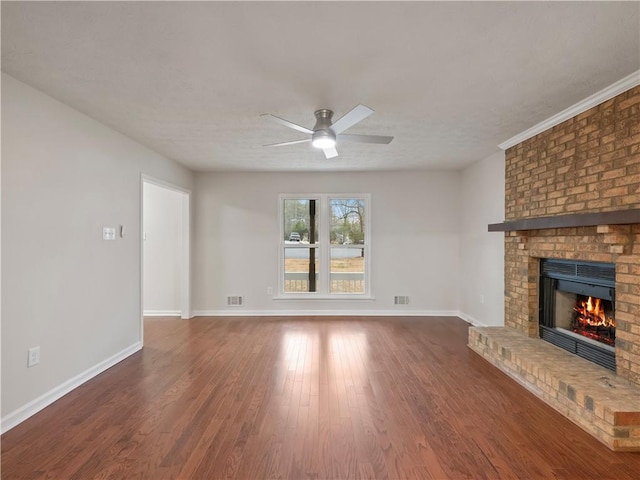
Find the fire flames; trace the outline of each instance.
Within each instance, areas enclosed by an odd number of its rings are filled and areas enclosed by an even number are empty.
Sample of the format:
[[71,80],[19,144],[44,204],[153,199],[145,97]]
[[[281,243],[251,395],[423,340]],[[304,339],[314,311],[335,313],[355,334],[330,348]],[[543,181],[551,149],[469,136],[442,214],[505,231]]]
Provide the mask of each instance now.
[[601,303],[601,299],[589,296],[587,301],[582,300],[574,309],[578,314],[578,321],[593,327],[599,327],[616,328],[615,319],[611,317],[607,317]]

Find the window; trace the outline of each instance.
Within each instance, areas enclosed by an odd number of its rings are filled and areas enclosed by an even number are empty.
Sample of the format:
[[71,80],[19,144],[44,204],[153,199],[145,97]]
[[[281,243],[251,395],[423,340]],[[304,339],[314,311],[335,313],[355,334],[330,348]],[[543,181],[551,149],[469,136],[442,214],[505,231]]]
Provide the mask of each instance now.
[[370,237],[369,232],[369,206],[370,200],[368,194],[317,194],[313,195],[281,195],[279,200],[280,224],[280,272],[279,292],[282,297],[315,298],[324,297],[335,298],[364,297],[370,295],[369,278]]

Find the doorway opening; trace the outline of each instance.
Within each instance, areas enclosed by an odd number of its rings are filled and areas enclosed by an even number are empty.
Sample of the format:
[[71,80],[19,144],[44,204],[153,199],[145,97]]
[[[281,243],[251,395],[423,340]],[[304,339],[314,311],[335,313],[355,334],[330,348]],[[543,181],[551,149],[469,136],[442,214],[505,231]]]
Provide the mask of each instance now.
[[141,186],[141,339],[143,339],[145,316],[179,316],[184,319],[190,319],[190,192],[174,185],[143,175]]

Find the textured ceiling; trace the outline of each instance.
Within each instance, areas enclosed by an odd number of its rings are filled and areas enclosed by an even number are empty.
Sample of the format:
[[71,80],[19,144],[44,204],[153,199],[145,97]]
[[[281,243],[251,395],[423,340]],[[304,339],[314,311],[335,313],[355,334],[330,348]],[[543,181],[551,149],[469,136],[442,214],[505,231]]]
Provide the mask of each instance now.
[[[640,2],[471,2],[339,2],[35,2],[2,2],[2,70],[194,170],[317,171],[420,169],[457,169],[497,151],[496,145],[640,68]],[[338,144],[339,158],[329,160],[307,144],[268,149],[261,145],[305,138],[303,134],[258,117],[262,113],[271,113],[312,128],[315,108],[331,108],[337,118],[360,102],[377,112],[346,132],[396,136],[390,145]]]

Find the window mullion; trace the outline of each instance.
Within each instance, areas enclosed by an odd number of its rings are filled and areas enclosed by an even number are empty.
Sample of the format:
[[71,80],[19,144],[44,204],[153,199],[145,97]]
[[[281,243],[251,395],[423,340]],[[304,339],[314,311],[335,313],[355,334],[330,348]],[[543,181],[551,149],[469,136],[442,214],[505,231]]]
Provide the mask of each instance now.
[[321,234],[320,238],[321,258],[320,288],[323,295],[327,295],[329,292],[329,264],[330,266],[329,257],[329,233],[330,229],[328,217],[329,216],[328,199],[327,195],[322,195],[321,202],[321,209],[320,224]]

